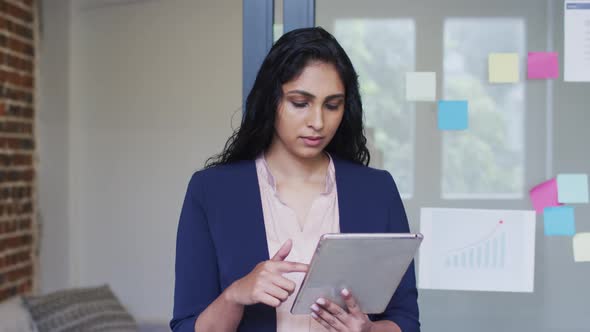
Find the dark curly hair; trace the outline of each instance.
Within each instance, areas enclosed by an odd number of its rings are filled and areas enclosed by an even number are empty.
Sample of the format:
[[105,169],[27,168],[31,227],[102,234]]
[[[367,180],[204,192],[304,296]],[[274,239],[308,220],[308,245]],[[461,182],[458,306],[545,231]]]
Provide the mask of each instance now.
[[329,153],[343,159],[364,165],[369,165],[370,156],[363,130],[363,113],[358,84],[358,76],[347,54],[332,35],[320,27],[295,29],[283,35],[272,47],[262,64],[250,93],[247,98],[245,111],[241,125],[231,136],[226,143],[222,152],[208,159],[205,164],[205,168],[227,164],[242,160],[253,160],[270,146],[275,129],[275,113],[283,96],[282,85],[298,77],[309,62],[320,61],[334,65],[345,88],[345,101],[343,118],[333,138],[325,149]]

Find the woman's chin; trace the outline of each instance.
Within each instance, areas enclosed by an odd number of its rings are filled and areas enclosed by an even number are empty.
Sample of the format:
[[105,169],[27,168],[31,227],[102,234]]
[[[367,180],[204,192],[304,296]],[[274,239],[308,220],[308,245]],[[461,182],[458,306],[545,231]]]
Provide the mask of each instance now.
[[297,149],[295,153],[298,158],[305,159],[315,159],[321,156],[321,155],[323,151],[323,147],[304,147]]

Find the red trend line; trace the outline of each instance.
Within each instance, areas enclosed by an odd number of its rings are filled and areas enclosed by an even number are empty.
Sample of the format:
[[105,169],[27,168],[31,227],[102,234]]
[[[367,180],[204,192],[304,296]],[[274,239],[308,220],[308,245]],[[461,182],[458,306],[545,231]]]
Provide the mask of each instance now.
[[498,223],[491,232],[481,239],[470,244],[457,249],[455,249],[448,251],[447,255],[452,253],[455,252],[464,250],[468,248],[473,247],[486,241],[490,239],[496,233],[498,229],[504,222],[505,221],[501,220]]

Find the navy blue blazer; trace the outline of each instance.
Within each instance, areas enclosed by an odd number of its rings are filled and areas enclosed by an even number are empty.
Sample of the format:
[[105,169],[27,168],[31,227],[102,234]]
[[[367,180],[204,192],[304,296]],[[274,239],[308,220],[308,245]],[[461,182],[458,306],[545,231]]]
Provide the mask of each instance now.
[[[174,332],[192,332],[197,318],[227,287],[250,272],[259,263],[269,259],[261,200],[255,164],[253,160],[215,167],[195,172],[189,183],[180,217],[177,235],[175,273],[174,310],[170,326]],[[339,209],[340,231],[344,233],[355,233],[410,232],[403,204],[393,179],[388,172],[366,167],[333,156],[335,169]],[[371,320],[390,320],[398,324],[404,332],[414,332],[420,330],[414,267],[413,261],[383,314],[368,315]],[[237,331],[276,332],[276,308],[262,304],[246,306]]]

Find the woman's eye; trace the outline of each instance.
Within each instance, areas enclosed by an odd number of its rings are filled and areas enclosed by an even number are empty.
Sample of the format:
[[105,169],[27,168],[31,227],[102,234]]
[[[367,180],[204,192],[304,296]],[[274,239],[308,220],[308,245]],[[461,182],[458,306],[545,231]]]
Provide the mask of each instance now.
[[326,108],[330,110],[336,110],[338,109],[340,105],[338,104],[335,105],[331,104],[326,104]]
[[308,105],[307,104],[306,102],[302,103],[292,102],[293,106],[297,108],[303,108]]

